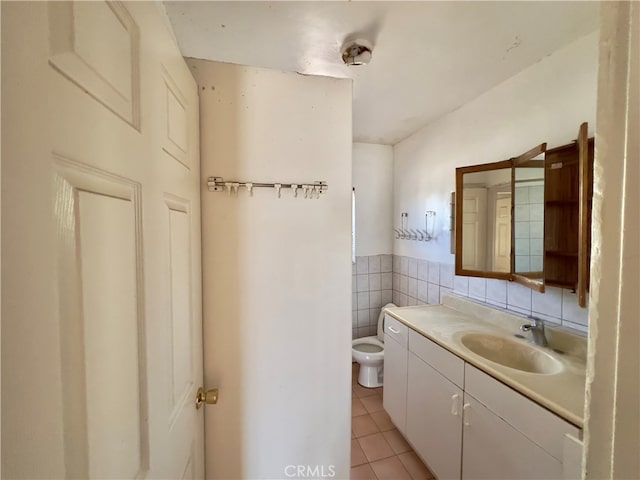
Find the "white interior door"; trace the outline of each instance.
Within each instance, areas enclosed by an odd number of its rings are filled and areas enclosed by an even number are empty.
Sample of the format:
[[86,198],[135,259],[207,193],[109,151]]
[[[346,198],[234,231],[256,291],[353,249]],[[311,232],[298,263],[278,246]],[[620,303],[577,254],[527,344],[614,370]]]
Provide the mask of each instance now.
[[194,407],[195,392],[202,380],[198,103],[196,85],[177,48],[160,4],[153,2],[51,2],[2,2],[2,474],[8,478],[187,478],[203,476],[203,417]]
[[464,188],[463,201],[462,227],[463,231],[462,258],[462,265],[464,269],[473,270],[485,270],[486,266],[487,208],[487,192],[486,188]]
[[511,264],[511,196],[506,197],[498,197],[496,201],[496,211],[494,246],[494,260],[493,271],[504,272],[510,272]]

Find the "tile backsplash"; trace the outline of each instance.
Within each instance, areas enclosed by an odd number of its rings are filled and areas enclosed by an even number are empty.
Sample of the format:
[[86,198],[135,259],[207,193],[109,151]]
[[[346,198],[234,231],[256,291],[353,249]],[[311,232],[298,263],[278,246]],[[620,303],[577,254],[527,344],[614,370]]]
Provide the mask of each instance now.
[[559,325],[586,333],[588,325],[588,309],[578,307],[576,294],[569,290],[547,286],[544,295],[516,283],[503,280],[456,276],[453,264],[433,262],[415,258],[393,255],[357,256],[352,272],[352,334],[354,338],[376,334],[377,322],[381,307],[390,302],[400,306],[440,304],[442,295],[451,292],[491,306],[526,315],[533,315],[555,325]]
[[380,313],[381,307],[392,301],[393,294],[392,273],[393,263],[391,254],[386,255],[364,256],[356,257],[356,262],[352,268],[352,338],[358,338],[376,334],[378,317]]

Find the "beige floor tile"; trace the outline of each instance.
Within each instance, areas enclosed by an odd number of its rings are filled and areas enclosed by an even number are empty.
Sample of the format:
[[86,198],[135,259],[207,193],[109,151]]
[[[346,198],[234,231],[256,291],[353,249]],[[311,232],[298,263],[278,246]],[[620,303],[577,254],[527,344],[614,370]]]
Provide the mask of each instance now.
[[397,456],[391,457],[371,463],[371,466],[379,480],[411,480],[411,476],[400,461]]
[[374,396],[376,395],[376,391],[377,390],[364,387],[357,383],[353,385],[353,388],[357,397],[362,399],[363,398],[367,397]]
[[366,409],[370,413],[374,413],[383,410],[383,401],[381,396],[375,395],[364,397],[360,399]]
[[351,445],[351,465],[352,467],[368,463],[368,461],[357,440],[352,438]]
[[412,451],[411,447],[406,440],[402,435],[397,429],[394,429],[389,431],[384,431],[383,435],[394,451],[394,453],[399,454]]
[[386,411],[382,410],[377,412],[371,413],[372,418],[377,425],[380,431],[386,431],[395,429],[395,427]]
[[384,458],[390,457],[394,455],[393,449],[391,447],[385,439],[381,432],[367,436],[359,437],[358,441],[367,459],[371,462]]
[[359,437],[368,435],[379,432],[379,430],[377,426],[369,414],[365,415],[358,416],[356,417],[352,417],[352,431],[356,438]]
[[359,466],[351,468],[350,477],[351,480],[378,480],[373,470],[369,464],[364,464]]
[[361,401],[357,398],[352,398],[352,412],[351,416],[354,417],[367,414],[368,413]]
[[414,451],[409,452],[398,455],[398,457],[406,469],[410,474],[412,480],[430,480],[435,478],[433,474],[428,469]]

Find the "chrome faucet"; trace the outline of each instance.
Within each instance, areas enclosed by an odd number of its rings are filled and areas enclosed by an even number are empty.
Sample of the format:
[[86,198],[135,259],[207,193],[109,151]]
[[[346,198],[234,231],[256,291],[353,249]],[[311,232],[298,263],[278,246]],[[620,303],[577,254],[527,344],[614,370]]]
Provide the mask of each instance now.
[[544,321],[532,316],[527,317],[531,320],[531,324],[525,324],[520,327],[521,331],[526,332],[531,332],[532,336],[532,341],[535,345],[543,347],[547,347],[548,343],[545,334],[544,325]]

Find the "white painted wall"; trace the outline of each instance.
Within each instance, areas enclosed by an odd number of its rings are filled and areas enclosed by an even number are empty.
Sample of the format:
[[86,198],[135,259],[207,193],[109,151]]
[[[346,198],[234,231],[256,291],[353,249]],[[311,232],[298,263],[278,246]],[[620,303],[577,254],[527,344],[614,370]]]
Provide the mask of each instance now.
[[236,194],[211,193],[203,186],[202,200],[205,385],[220,388],[219,404],[206,410],[207,477],[212,478],[286,478],[287,465],[319,466],[327,476],[333,467],[337,479],[349,477],[351,338],[350,330],[351,280],[351,81],[308,76],[192,59],[187,60],[200,88],[202,179],[214,175],[229,180],[264,182],[328,182],[328,192],[319,199],[293,198],[290,190],[283,190],[280,200],[273,189],[257,189],[251,198],[245,189]]
[[392,253],[393,245],[392,223],[393,181],[393,148],[387,145],[360,143],[353,143],[353,183],[356,193],[356,207],[355,211],[356,225],[356,256],[367,256]]
[[598,83],[598,131],[596,137],[594,197],[594,213],[591,275],[589,353],[587,365],[587,394],[585,440],[586,452],[583,473],[590,479],[613,478],[640,479],[640,378],[638,371],[640,364],[640,309],[638,268],[640,264],[640,226],[638,221],[640,166],[640,39],[640,5],[636,2],[607,2],[601,6],[601,30],[600,69]]
[[455,190],[455,167],[498,161],[515,156],[545,141],[549,147],[565,144],[576,138],[580,123],[586,121],[590,123],[590,136],[594,131],[596,92],[598,33],[594,32],[556,52],[446,116],[422,129],[394,146],[393,222],[397,226],[400,221],[400,212],[409,212],[409,224],[411,228],[423,228],[425,210],[436,210],[436,240],[429,243],[394,239],[394,254],[450,263],[454,262],[450,249],[450,193]]

